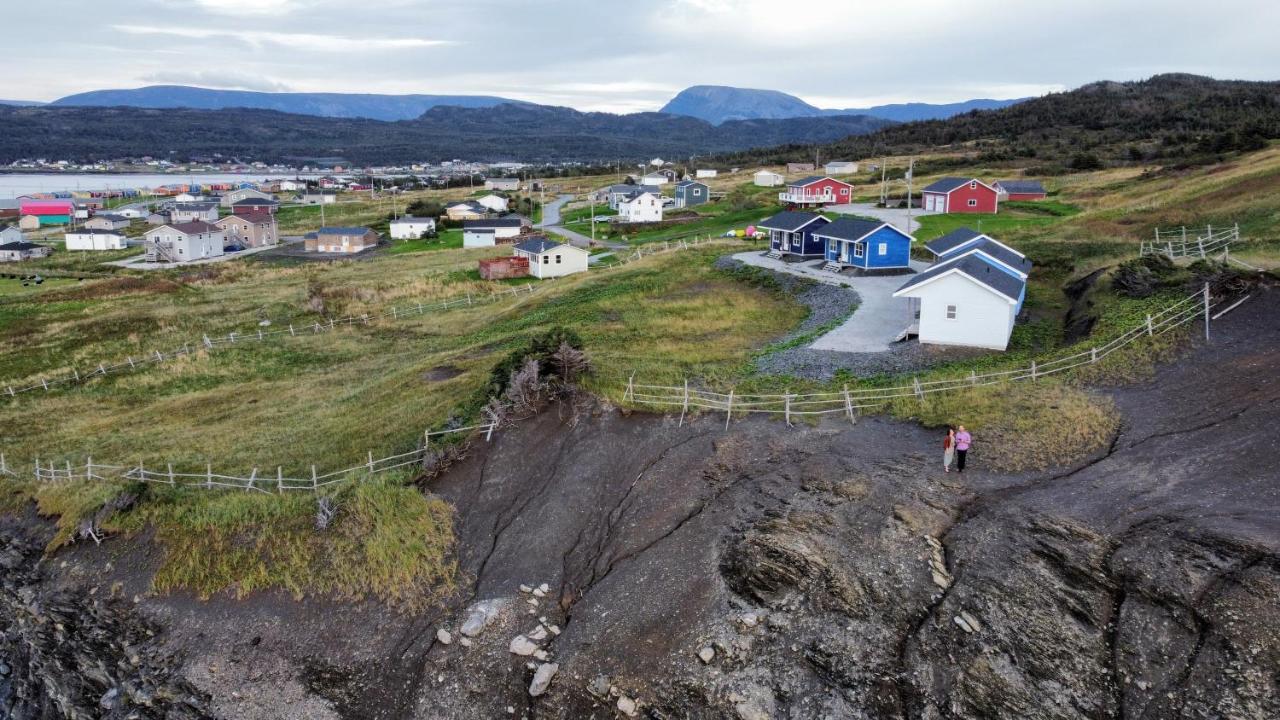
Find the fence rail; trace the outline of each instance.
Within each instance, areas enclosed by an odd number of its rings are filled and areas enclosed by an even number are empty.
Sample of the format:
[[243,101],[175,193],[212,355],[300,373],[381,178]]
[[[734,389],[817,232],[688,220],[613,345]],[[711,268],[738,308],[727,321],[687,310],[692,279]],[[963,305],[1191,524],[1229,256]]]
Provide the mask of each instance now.
[[1141,242],[1140,255],[1164,255],[1171,259],[1186,257],[1204,258],[1220,252],[1227,254],[1232,244],[1240,240],[1239,226],[1236,224],[1230,227],[1216,230],[1210,225],[1202,229],[1189,229],[1184,227],[1174,230],[1164,230],[1156,229],[1154,240]]
[[4,454],[0,452],[0,474],[11,478],[32,477],[37,483],[90,481],[144,482],[179,487],[209,489],[229,489],[267,493],[297,491],[314,492],[326,487],[352,479],[371,478],[376,474],[423,463],[430,458],[432,438],[482,432],[487,442],[497,427],[496,420],[488,423],[453,429],[423,432],[423,446],[411,451],[378,458],[371,451],[363,462],[341,469],[320,474],[313,464],[309,476],[297,477],[284,475],[283,466],[276,466],[273,473],[255,466],[247,476],[217,471],[208,463],[201,472],[175,471],[173,463],[166,463],[163,470],[149,469],[141,462],[132,466],[96,463],[90,455],[83,464],[43,462],[38,458],[32,461],[30,474],[8,463]]
[[[643,384],[630,377],[624,391],[624,399],[633,403],[667,409],[681,408],[681,424],[688,412],[699,410],[724,412],[726,428],[735,413],[744,414],[762,413],[783,416],[789,425],[793,417],[845,414],[853,422],[860,410],[879,407],[896,399],[913,397],[921,399],[930,394],[991,385],[1015,381],[1034,380],[1084,366],[1098,363],[1114,352],[1143,339],[1163,334],[1193,321],[1204,319],[1207,339],[1211,310],[1222,302],[1212,299],[1207,284],[1202,291],[1178,301],[1158,312],[1147,316],[1146,321],[1104,344],[1071,354],[1044,361],[1033,361],[1027,367],[983,373],[971,372],[967,377],[924,381],[914,378],[910,383],[887,387],[852,389],[846,387],[840,391],[770,394],[739,394],[731,389],[727,393],[692,387],[687,380],[680,386]],[[1238,302],[1218,314],[1215,319],[1238,306]]]

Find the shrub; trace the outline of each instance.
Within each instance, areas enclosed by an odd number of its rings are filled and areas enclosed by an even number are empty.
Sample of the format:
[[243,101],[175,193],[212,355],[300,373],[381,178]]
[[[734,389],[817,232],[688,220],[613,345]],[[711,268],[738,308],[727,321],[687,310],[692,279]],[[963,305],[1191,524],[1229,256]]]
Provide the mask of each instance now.
[[1176,272],[1176,268],[1166,256],[1152,255],[1126,261],[1118,266],[1112,277],[1112,287],[1115,292],[1125,297],[1138,298],[1149,297],[1161,288],[1167,286],[1170,279]]

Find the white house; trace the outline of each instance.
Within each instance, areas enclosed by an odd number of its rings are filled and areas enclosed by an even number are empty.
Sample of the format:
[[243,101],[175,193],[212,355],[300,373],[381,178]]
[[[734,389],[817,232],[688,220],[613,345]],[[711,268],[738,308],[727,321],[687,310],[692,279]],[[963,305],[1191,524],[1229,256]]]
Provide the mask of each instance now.
[[855,174],[858,172],[859,166],[857,162],[847,161],[833,161],[827,163],[824,167],[825,175],[844,175]]
[[544,237],[537,236],[529,238],[514,246],[513,253],[516,257],[526,257],[529,261],[529,274],[540,279],[552,278],[587,271],[589,252],[581,248],[549,240]]
[[275,201],[274,195],[251,188],[241,188],[235,190],[229,191],[222,195],[220,201],[221,207],[228,208],[239,202],[249,199],[268,200]]
[[18,226],[4,224],[0,226],[0,244],[5,244],[13,242],[21,242],[26,239],[22,231]]
[[761,187],[771,187],[780,186],[785,183],[785,179],[783,175],[771,171],[761,170],[754,173],[753,178],[754,185]]
[[336,203],[337,197],[336,191],[327,191],[321,190],[319,191],[305,191],[299,198],[299,202],[304,205],[311,205],[332,204]]
[[183,192],[173,197],[174,202],[181,203],[197,202],[201,200],[201,196],[186,192]]
[[408,216],[404,216],[390,222],[390,235],[392,239],[418,239],[429,233],[434,232],[436,228],[436,222],[434,218]]
[[142,210],[135,208],[121,208],[112,212],[118,216],[132,220],[133,219],[139,219],[144,217],[144,213]]
[[984,235],[963,228],[931,242],[927,247],[939,257],[931,268],[915,276],[896,291],[893,296],[908,298],[920,343],[976,347],[1005,350],[1025,296],[1026,280],[1032,265],[1025,256],[1009,247]]
[[718,171],[715,169],[697,169],[694,176],[698,179],[713,178],[717,177]]
[[170,222],[178,224],[197,222],[214,223],[219,217],[219,205],[214,202],[193,202],[189,203],[176,203],[169,214]]
[[518,191],[520,187],[520,182],[519,178],[489,178],[485,180],[484,187],[488,190]]
[[148,231],[145,235],[146,259],[151,262],[186,262],[220,256],[224,254],[224,233],[218,226],[200,221],[185,223],[173,223],[161,225]]
[[491,211],[499,213],[505,213],[508,209],[508,202],[506,198],[496,195],[490,194],[476,200],[477,203]]
[[103,250],[117,250],[126,248],[126,240],[124,235],[116,231],[106,230],[80,229],[65,233],[65,246],[67,250],[84,250],[88,251]]
[[663,206],[661,197],[649,192],[644,192],[629,200],[618,204],[619,217],[622,222],[637,223],[658,222],[663,220]]
[[645,175],[637,181],[637,185],[658,186],[666,184],[672,179],[665,173],[657,172],[659,173],[650,173]]

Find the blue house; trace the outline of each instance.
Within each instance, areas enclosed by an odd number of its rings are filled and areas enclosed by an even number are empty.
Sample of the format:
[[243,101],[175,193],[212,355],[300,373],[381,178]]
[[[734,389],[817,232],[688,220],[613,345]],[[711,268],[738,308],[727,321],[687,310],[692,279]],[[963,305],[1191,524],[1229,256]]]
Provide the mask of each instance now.
[[675,185],[674,194],[676,208],[683,208],[696,206],[708,202],[710,198],[710,187],[704,183],[692,180],[685,180]]
[[852,267],[868,271],[906,269],[910,267],[910,250],[915,238],[886,222],[847,217],[842,217],[826,225],[813,233],[825,246],[826,269],[837,272],[847,267]]
[[825,242],[815,236],[816,232],[831,223],[826,217],[815,213],[799,211],[783,211],[756,224],[757,230],[767,231],[770,242],[770,256],[776,258],[788,254],[804,257],[823,257],[825,252]]

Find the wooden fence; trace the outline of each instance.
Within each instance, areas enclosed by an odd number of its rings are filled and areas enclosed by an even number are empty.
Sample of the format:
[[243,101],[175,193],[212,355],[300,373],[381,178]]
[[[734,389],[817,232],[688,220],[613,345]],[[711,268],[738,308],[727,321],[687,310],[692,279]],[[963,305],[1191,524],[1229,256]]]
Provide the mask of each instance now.
[[[790,425],[792,418],[821,415],[845,415],[852,423],[860,410],[879,407],[898,398],[923,398],[930,394],[987,386],[1013,381],[1034,380],[1099,362],[1118,350],[1152,336],[1162,334],[1193,321],[1203,319],[1207,339],[1212,308],[1216,305],[1206,284],[1202,292],[1189,296],[1154,314],[1148,315],[1144,323],[1125,332],[1107,343],[1068,355],[1044,361],[1032,361],[1029,366],[1008,370],[983,373],[972,372],[966,377],[926,381],[915,378],[909,383],[886,387],[805,393],[763,394],[740,394],[731,389],[726,393],[692,387],[687,379],[682,386],[640,384],[630,377],[624,392],[624,399],[633,403],[667,409],[681,408],[681,424],[688,412],[701,410],[725,413],[726,429],[735,413],[746,414],[761,413],[782,416]],[[1239,305],[1247,296],[1219,313],[1218,317]]]
[[1221,252],[1228,256],[1230,246],[1240,240],[1239,225],[1216,230],[1210,225],[1202,229],[1189,229],[1184,227],[1174,230],[1164,230],[1156,229],[1154,240],[1141,242],[1140,255],[1164,255],[1171,259],[1186,257],[1206,258],[1211,255]]

